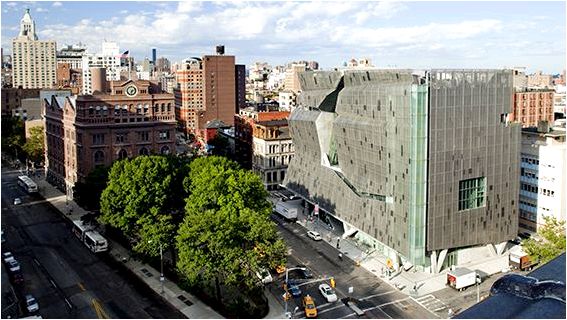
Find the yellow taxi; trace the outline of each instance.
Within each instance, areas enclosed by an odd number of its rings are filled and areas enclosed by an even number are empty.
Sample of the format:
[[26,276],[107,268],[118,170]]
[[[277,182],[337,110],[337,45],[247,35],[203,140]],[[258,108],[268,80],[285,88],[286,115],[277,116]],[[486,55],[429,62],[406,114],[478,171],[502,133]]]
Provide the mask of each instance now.
[[313,318],[317,316],[317,310],[314,302],[312,297],[309,295],[305,295],[303,298],[302,302],[305,309],[305,313],[307,318]]

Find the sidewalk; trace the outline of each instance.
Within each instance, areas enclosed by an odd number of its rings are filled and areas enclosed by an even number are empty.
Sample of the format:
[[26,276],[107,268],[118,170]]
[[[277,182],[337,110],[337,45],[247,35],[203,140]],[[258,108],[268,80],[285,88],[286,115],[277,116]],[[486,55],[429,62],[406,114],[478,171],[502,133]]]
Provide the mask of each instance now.
[[[165,278],[164,285],[164,292],[161,296],[188,318],[213,319],[223,319],[223,317],[207,305],[191,294],[182,290],[174,283]],[[135,259],[130,259],[129,251],[113,241],[109,240],[110,248],[109,255],[118,261],[120,261],[159,295],[161,291],[160,272],[148,265],[143,264]],[[66,195],[51,185],[42,178],[33,177],[34,181],[38,184],[40,194],[69,220],[77,220],[87,212],[73,201],[67,201]]]
[[[352,239],[341,239],[340,244],[340,251],[347,257],[355,261],[360,261],[360,267],[364,268],[383,280],[395,289],[402,288],[401,292],[413,297],[419,297],[427,295],[446,288],[446,272],[442,272],[437,274],[416,271],[412,268],[409,272],[402,271],[389,277],[383,275],[382,272],[387,269],[386,264],[387,257],[375,252],[366,252],[358,246]],[[482,271],[488,275],[492,275],[497,273],[508,266],[508,255],[506,254],[496,257],[488,257],[480,259],[473,263],[464,264],[458,266],[474,270]],[[342,235],[336,233],[324,227],[322,223],[315,221],[311,222],[304,213],[299,212],[297,223],[309,230],[314,230],[320,233],[324,241],[335,247],[337,237]],[[418,288],[417,293],[413,291],[414,284]]]

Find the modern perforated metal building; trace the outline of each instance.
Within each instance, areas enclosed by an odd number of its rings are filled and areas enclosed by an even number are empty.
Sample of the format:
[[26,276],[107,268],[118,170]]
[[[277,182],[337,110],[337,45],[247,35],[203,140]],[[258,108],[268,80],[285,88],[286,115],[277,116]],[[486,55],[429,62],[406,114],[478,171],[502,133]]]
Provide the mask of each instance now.
[[460,248],[489,244],[500,245],[516,236],[518,225],[518,209],[520,126],[507,120],[511,111],[513,89],[512,72],[505,70],[345,70],[322,72],[305,72],[300,75],[301,94],[298,99],[299,107],[291,114],[289,124],[296,152],[283,185],[341,222],[347,235],[358,229],[356,236],[384,254],[395,258],[396,263],[410,263],[437,272],[445,265],[450,265],[446,257]]

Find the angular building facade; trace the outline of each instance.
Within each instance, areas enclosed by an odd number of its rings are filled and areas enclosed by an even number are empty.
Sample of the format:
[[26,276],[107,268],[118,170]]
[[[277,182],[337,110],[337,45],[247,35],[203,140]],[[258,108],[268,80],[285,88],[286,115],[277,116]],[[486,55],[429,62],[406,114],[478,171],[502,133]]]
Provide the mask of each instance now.
[[459,248],[478,245],[500,243],[516,237],[518,224],[519,125],[507,121],[512,105],[512,73],[508,71],[488,70],[435,70],[427,71],[395,70],[346,70],[330,72],[305,72],[300,75],[301,94],[298,99],[298,107],[291,115],[289,125],[295,148],[295,156],[290,163],[284,186],[341,222],[347,236],[355,231],[379,252],[396,258],[395,263],[410,263],[439,272],[447,255]]

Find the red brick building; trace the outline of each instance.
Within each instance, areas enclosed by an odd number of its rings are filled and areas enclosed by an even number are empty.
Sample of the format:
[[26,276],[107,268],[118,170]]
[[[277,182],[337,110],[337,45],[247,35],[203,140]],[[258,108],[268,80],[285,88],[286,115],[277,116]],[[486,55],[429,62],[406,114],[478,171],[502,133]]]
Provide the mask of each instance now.
[[72,69],[70,63],[57,63],[57,87],[61,89],[62,88],[70,88],[73,94],[78,94],[82,87],[82,70],[76,69]]
[[236,77],[235,56],[225,56],[220,51],[218,55],[207,55],[200,58],[193,58],[184,60],[181,66],[176,72],[178,87],[174,89],[176,112],[176,117],[179,124],[178,129],[187,134],[193,134],[202,144],[206,144],[207,126],[213,120],[221,121],[228,126],[234,126],[234,115],[237,108],[236,99]]
[[554,102],[554,91],[551,89],[526,89],[514,93],[514,100],[511,121],[521,122],[523,127],[537,127],[539,121],[548,121],[548,123],[553,123],[554,119],[554,112],[553,108]]
[[[77,181],[81,181],[97,166],[109,166],[116,160],[151,154],[167,154],[175,151],[175,119],[173,95],[162,93],[158,86],[148,81],[116,81],[108,82],[104,81],[93,81],[93,95],[84,95],[65,97],[52,97],[50,101],[44,100],[44,107],[46,126],[46,175],[48,181],[67,193],[72,199],[72,188]],[[99,77],[93,72],[93,80],[106,78],[102,70]]]

